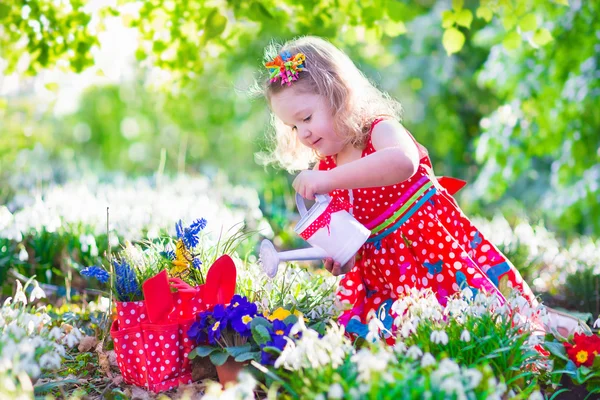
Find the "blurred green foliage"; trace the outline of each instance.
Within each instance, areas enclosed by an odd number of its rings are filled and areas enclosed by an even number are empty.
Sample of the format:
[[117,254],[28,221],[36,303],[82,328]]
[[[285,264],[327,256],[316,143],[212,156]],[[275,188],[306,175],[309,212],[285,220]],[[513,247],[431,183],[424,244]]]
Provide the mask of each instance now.
[[[299,34],[321,35],[344,49],[375,83],[405,104],[404,124],[429,149],[438,174],[454,175],[472,181],[462,198],[465,208],[482,213],[517,201],[537,217],[545,218],[567,232],[600,233],[599,114],[595,112],[599,93],[598,3],[577,1],[508,0],[467,2],[371,0],[359,3],[343,0],[314,0],[307,2],[264,0],[218,2],[120,1],[118,5],[87,11],[74,1],[62,8],[49,0],[26,1],[31,10],[44,10],[53,16],[47,26],[44,13],[23,12],[25,3],[13,0],[0,6],[0,57],[8,61],[7,71],[35,74],[40,68],[56,65],[78,72],[90,55],[90,50],[107,23],[116,19],[137,32],[138,43],[135,79],[112,85],[87,88],[76,112],[56,118],[50,110],[37,108],[27,96],[0,98],[0,180],[5,183],[15,176],[32,176],[29,183],[42,184],[84,169],[123,171],[130,174],[200,172],[210,175],[220,168],[234,181],[258,186],[275,225],[284,227],[292,208],[287,173],[257,166],[253,155],[266,147],[262,135],[268,124],[268,111],[263,101],[250,101],[245,94],[261,66],[262,50],[272,39],[283,41]],[[41,38],[25,40],[19,48],[16,33],[38,25],[44,42],[51,46],[53,56],[46,62],[32,56],[26,69],[17,69],[23,49],[34,55],[39,51]],[[61,167],[31,171],[20,150],[33,148],[37,143],[49,151],[48,164]],[[0,201],[14,195],[13,185],[0,185]],[[68,46],[53,45],[68,39],[86,44]],[[156,80],[155,71],[165,72],[166,79]]]

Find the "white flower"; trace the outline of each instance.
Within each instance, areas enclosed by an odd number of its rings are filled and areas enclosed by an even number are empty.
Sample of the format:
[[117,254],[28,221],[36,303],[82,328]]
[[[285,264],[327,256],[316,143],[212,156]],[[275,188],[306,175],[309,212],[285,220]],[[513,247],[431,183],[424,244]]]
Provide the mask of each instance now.
[[61,362],[61,356],[56,353],[52,352],[48,352],[43,354],[40,358],[39,363],[41,368],[44,369],[56,369],[60,368]]
[[24,262],[28,260],[29,256],[25,248],[23,246],[20,251],[18,256],[20,261]]
[[423,354],[422,350],[417,346],[416,345],[412,345],[407,351],[406,353],[407,357],[409,357],[415,360],[421,357]]
[[38,299],[44,298],[47,296],[46,295],[43,289],[39,286],[38,282],[34,280],[34,287],[30,294],[29,302],[33,302]]
[[435,365],[436,363],[436,361],[434,357],[428,352],[426,352],[421,361],[421,367],[425,368],[431,365]]
[[433,330],[430,336],[430,340],[434,343],[438,344],[440,343],[444,345],[448,344],[448,340],[449,340],[448,336],[444,330],[440,330],[440,331]]
[[463,375],[467,378],[468,382],[468,388],[473,389],[477,387],[481,382],[483,378],[483,374],[478,370],[469,368],[471,369],[468,369],[464,370]]
[[539,392],[541,391],[535,391],[529,396],[528,400],[544,400],[544,396]]
[[598,317],[598,318],[594,323],[593,327],[595,328],[599,328],[600,326],[600,317]]
[[470,342],[471,338],[470,332],[466,329],[465,328],[461,334],[460,339],[460,340],[464,342]]
[[71,348],[78,344],[82,337],[81,331],[77,328],[73,327],[69,333],[62,339],[62,343],[66,344],[69,348]]
[[379,373],[384,373],[388,368],[389,364],[398,361],[392,352],[390,352],[388,347],[382,347],[376,352],[364,347],[351,357],[351,361],[356,364],[358,371],[358,380],[361,382],[370,382],[371,376],[374,372]]
[[22,283],[18,280],[16,280],[17,287],[15,295],[13,300],[13,304],[20,302],[24,304],[25,305],[27,305],[27,298],[23,290]]
[[50,338],[52,338],[56,340],[60,339],[63,335],[63,333],[60,328],[56,327],[54,327],[50,330],[49,334]]
[[402,354],[406,352],[407,351],[407,347],[405,343],[399,340],[397,340],[393,347],[394,352],[397,354]]
[[411,333],[415,333],[416,332],[416,328],[411,321],[407,321],[403,323],[401,328],[400,329],[400,333],[402,337],[407,338]]
[[327,398],[330,399],[342,399],[344,395],[344,392],[342,387],[340,383],[335,383],[330,386],[330,387],[328,391]]
[[380,333],[386,330],[381,320],[377,317],[373,317],[368,323],[368,333],[366,337],[366,341],[373,343],[380,340]]

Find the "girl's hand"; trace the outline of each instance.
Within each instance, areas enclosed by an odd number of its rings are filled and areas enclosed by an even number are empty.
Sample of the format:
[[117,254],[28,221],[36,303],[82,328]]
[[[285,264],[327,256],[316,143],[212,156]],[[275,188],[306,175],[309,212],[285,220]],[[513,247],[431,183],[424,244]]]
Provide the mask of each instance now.
[[332,258],[328,258],[324,260],[324,265],[325,269],[331,273],[332,275],[337,276],[348,273],[354,266],[355,262],[356,256],[353,256],[344,266],[340,266],[340,262],[334,262]]
[[292,184],[296,192],[306,199],[311,200],[315,200],[315,194],[325,194],[334,189],[331,185],[331,181],[329,177],[328,171],[304,170],[297,175]]

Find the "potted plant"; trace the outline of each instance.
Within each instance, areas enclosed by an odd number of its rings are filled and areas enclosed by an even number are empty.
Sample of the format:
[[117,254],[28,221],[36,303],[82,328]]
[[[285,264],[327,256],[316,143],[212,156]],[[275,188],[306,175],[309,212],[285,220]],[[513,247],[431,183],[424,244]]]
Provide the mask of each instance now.
[[575,333],[572,338],[567,339],[563,338],[558,339],[548,334],[544,346],[549,351],[552,368],[550,375],[550,383],[558,389],[554,396],[564,393],[565,398],[594,398],[589,395],[600,393],[600,357],[596,357],[600,352],[600,337],[596,334],[587,334]]
[[291,327],[297,322],[298,317],[283,309],[278,310],[269,317],[259,314],[257,304],[248,301],[246,297],[239,295],[234,295],[230,303],[216,305],[210,310],[199,313],[195,321],[188,330],[188,335],[197,345],[190,353],[188,357],[192,359],[199,357],[208,357],[211,363],[215,365],[220,382],[224,385],[228,382],[235,381],[239,372],[252,361],[267,365],[272,365],[287,343],[285,338],[289,335]]

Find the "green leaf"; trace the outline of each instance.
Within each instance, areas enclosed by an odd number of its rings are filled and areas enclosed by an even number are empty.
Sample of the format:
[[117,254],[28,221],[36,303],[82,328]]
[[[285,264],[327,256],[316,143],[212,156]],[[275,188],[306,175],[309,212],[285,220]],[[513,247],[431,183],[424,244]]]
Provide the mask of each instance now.
[[541,28],[534,34],[533,39],[534,43],[538,45],[539,46],[543,46],[552,41],[554,39],[553,38],[550,32],[545,28]]
[[407,32],[406,26],[405,26],[404,22],[400,21],[397,22],[393,21],[386,21],[384,24],[383,29],[385,34],[390,37],[396,37]]
[[210,357],[210,361],[216,366],[220,366],[224,364],[227,360],[229,356],[229,355],[226,351],[219,350],[219,351],[211,353],[209,357]]
[[297,316],[292,314],[293,315],[290,315],[283,320],[283,323],[287,325],[294,324],[299,321]]
[[573,361],[569,360],[567,363],[566,368],[566,370],[573,372],[571,373],[576,373],[577,371],[577,367]]
[[446,29],[451,27],[455,24],[456,20],[454,11],[449,10],[447,10],[442,13],[442,27]]
[[505,29],[505,30],[509,31],[509,30],[513,29],[517,22],[517,18],[516,15],[512,14],[506,14],[502,19],[502,23]]
[[280,355],[282,351],[278,348],[273,346],[266,346],[262,348],[262,351],[270,353],[274,355]]
[[546,342],[545,344],[544,342],[544,347],[553,355],[566,361],[569,361],[569,358],[567,356],[566,351],[563,344],[558,342]]
[[267,327],[268,329],[272,329],[272,323],[268,320],[266,318],[260,317],[255,317],[250,323],[250,328],[253,332],[254,331],[256,327],[261,326]]
[[250,352],[252,350],[252,346],[249,344],[245,344],[241,346],[232,346],[225,348],[225,349],[230,356],[235,358],[236,357],[241,354]]
[[252,360],[259,362],[260,362],[260,358],[261,354],[260,352],[248,352],[239,355],[235,357],[235,361],[240,362],[242,362]]
[[533,14],[528,14],[523,17],[519,22],[519,26],[521,30],[526,32],[531,31],[537,29],[537,19],[536,15],[532,13]]
[[520,47],[522,40],[520,34],[515,31],[510,31],[505,37],[502,43],[505,48],[509,50],[514,50]]
[[6,18],[9,14],[10,12],[10,8],[8,5],[0,3],[0,19]]
[[491,21],[493,17],[493,13],[492,10],[487,7],[481,6],[476,11],[476,16],[483,19],[487,22]]
[[55,92],[57,91],[59,87],[57,83],[53,82],[51,82],[46,84],[45,83],[45,88],[50,91]]
[[567,6],[569,6],[569,1],[567,0],[553,0],[555,3]]
[[251,331],[254,339],[259,345],[267,342],[271,340],[271,336],[269,332],[265,326],[264,325],[260,325]]
[[273,16],[269,10],[259,1],[255,1],[254,3],[253,1],[250,7],[250,11],[255,20],[260,20],[267,21],[273,19]]
[[464,26],[462,27],[470,28],[473,18],[472,12],[468,9],[463,9],[459,12],[457,12],[456,21],[459,26]]
[[442,40],[442,43],[448,55],[455,53],[461,50],[465,42],[465,38],[464,34],[455,28],[450,28],[445,30]]
[[201,357],[205,357],[218,350],[218,348],[217,347],[209,346],[198,346],[192,350],[188,355],[188,359],[193,359],[197,356]]
[[224,31],[227,24],[227,18],[220,14],[218,9],[214,8],[208,15],[206,19],[205,26],[205,39],[211,39],[220,35]]
[[39,395],[47,393],[63,385],[76,384],[79,382],[77,379],[66,379],[62,380],[49,382],[41,385],[34,386],[34,394]]
[[390,18],[395,21],[403,21],[406,17],[406,5],[398,1],[388,1],[387,4],[387,13]]
[[462,9],[464,5],[464,0],[452,0],[452,7],[453,9],[458,11]]

